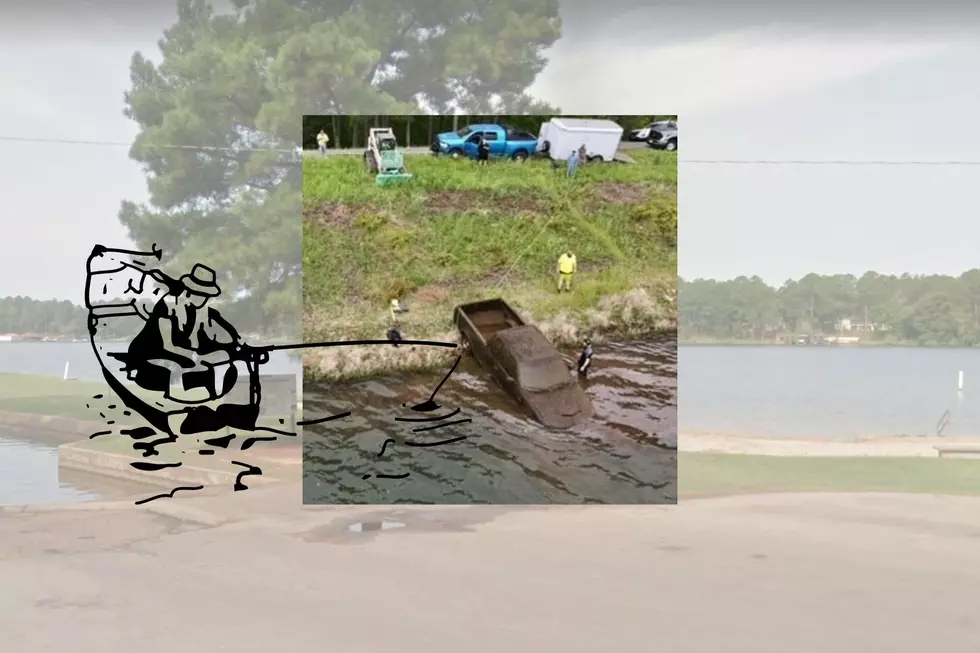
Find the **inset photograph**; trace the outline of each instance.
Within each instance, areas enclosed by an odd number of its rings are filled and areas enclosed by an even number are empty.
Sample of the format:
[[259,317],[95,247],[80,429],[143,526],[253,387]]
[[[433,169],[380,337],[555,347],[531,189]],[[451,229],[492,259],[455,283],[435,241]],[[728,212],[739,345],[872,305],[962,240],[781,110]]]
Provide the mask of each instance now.
[[302,412],[304,504],[446,503],[451,504],[676,503],[677,116],[306,116],[304,117],[303,214],[304,373]]

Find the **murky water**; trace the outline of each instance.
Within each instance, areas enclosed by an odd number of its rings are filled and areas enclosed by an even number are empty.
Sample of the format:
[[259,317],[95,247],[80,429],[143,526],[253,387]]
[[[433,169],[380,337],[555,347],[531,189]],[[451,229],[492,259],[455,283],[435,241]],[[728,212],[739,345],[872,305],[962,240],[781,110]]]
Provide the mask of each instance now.
[[[448,370],[391,376],[354,384],[306,383],[304,389],[304,419],[309,420],[350,411],[352,416],[304,428],[304,503],[460,503],[536,504],[557,503],[663,503],[676,501],[676,453],[677,421],[676,378],[677,345],[675,340],[648,341],[597,346],[591,372],[584,386],[597,409],[593,422],[571,431],[547,431],[529,417],[468,355],[434,398],[442,415],[461,409],[455,419],[470,418],[472,422],[425,433],[412,433],[413,424],[396,421],[396,417],[419,417],[408,408],[428,399]],[[442,446],[408,447],[406,441],[431,443],[466,435],[467,439]],[[401,476],[407,473],[407,478],[378,478],[378,474]],[[395,439],[378,457],[387,438]],[[569,354],[569,368],[575,363]]]

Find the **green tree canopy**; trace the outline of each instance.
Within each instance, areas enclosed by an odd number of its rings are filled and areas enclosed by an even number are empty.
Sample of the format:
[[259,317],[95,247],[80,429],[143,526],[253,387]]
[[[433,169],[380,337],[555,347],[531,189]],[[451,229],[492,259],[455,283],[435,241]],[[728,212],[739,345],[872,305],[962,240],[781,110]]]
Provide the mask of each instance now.
[[679,280],[679,337],[690,340],[701,338],[742,340],[771,339],[781,335],[796,334],[830,335],[840,333],[843,320],[850,321],[852,328],[862,329],[862,339],[923,344],[980,346],[980,269],[973,269],[955,277],[939,275],[911,275],[891,276],[869,271],[859,278],[849,275],[823,276],[811,273],[798,280],[788,280],[778,288],[766,285],[761,279],[741,277],[730,281],[698,279],[691,281]]
[[530,98],[525,91],[547,62],[542,52],[559,38],[561,25],[556,0],[350,0],[341,3],[322,0],[240,0],[232,13],[219,14],[203,0],[178,0],[178,18],[158,42],[163,59],[157,64],[138,51],[131,59],[131,88],[125,95],[125,114],[141,128],[129,154],[145,169],[150,197],[147,206],[123,201],[119,218],[139,247],[161,246],[172,265],[186,271],[194,262],[203,262],[220,272],[225,293],[239,299],[225,310],[242,328],[297,334],[301,311],[300,268],[302,262],[300,168],[296,152],[302,137],[303,114],[414,114],[459,110],[471,113],[528,113],[557,111]]

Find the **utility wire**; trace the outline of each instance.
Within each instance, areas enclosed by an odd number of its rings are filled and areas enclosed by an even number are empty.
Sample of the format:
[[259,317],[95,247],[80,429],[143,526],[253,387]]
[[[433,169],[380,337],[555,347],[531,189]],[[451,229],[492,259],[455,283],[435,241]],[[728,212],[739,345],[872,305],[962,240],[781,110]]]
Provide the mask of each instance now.
[[[980,166],[980,160],[858,160],[804,159],[678,159],[678,165],[697,165],[784,166],[807,165],[842,166],[934,166],[957,167]],[[7,136],[0,135],[0,142],[17,142],[68,145],[80,145],[130,148],[133,144],[129,142],[98,140],[63,139]],[[299,148],[237,148],[197,145],[163,144],[149,144],[142,146],[148,149],[164,149],[187,150],[207,152],[235,152],[260,151],[297,154]],[[360,148],[348,148],[352,152],[362,152]],[[345,149],[329,151],[336,153],[345,153]]]

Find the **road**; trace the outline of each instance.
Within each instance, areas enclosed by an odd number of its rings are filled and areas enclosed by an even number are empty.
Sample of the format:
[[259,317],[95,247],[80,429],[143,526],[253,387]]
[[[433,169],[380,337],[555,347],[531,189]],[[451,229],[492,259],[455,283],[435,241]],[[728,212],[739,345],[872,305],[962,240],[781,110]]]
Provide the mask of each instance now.
[[[342,149],[328,149],[328,154],[337,155],[343,154],[350,155],[360,155],[364,153],[364,148],[344,148]],[[644,148],[648,147],[644,142],[637,142],[623,141],[620,145],[620,150],[630,150]],[[429,147],[418,147],[414,146],[401,148],[402,151],[407,154],[431,154]],[[303,150],[304,156],[319,156],[319,153],[315,150]]]
[[[0,624],[5,650],[87,653],[325,650],[348,653],[441,652],[668,650],[677,653],[865,653],[869,651],[975,653],[980,647],[975,611],[980,584],[980,501],[971,498],[887,495],[776,495],[690,501],[679,507],[457,508],[298,507],[299,485],[291,484],[223,496],[159,502],[169,518],[138,508],[99,511],[0,514]],[[349,525],[367,521],[379,526],[383,517],[399,528],[352,533]],[[210,525],[179,521],[181,515]]]

